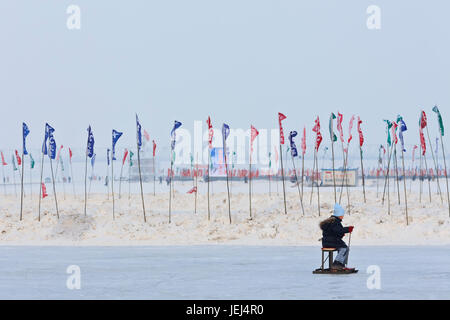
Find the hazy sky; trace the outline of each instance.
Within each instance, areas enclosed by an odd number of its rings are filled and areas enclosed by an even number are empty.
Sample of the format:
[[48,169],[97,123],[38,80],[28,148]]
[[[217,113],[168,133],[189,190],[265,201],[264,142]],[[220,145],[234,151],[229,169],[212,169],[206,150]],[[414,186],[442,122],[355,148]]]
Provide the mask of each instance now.
[[[375,0],[323,0],[319,1],[279,0],[209,0],[121,1],[87,0],[55,1],[16,0],[0,2],[0,32],[2,47],[0,54],[0,104],[3,112],[0,121],[0,148],[19,148],[21,144],[21,121],[27,122],[31,131],[29,147],[39,148],[42,142],[45,121],[55,126],[57,143],[82,149],[85,145],[87,125],[92,124],[98,147],[110,145],[112,128],[125,132],[119,146],[135,144],[135,111],[139,114],[143,125],[159,145],[169,145],[169,135],[174,119],[183,122],[183,128],[192,129],[194,120],[205,120],[209,114],[217,127],[226,121],[231,127],[248,128],[251,123],[260,128],[277,128],[277,112],[281,111],[289,117],[285,122],[286,131],[307,126],[310,141],[315,116],[321,116],[324,138],[328,141],[327,124],[330,111],[344,112],[346,128],[351,114],[361,115],[367,144],[375,146],[385,141],[383,118],[394,119],[398,113],[403,114],[410,131],[406,135],[407,143],[418,143],[418,117],[422,107],[428,112],[433,137],[437,132],[436,118],[431,109],[435,102],[439,105],[450,130],[450,5],[449,1]],[[71,3],[81,7],[81,30],[68,30],[66,9]],[[368,30],[366,8],[373,3],[381,8],[381,30]]]

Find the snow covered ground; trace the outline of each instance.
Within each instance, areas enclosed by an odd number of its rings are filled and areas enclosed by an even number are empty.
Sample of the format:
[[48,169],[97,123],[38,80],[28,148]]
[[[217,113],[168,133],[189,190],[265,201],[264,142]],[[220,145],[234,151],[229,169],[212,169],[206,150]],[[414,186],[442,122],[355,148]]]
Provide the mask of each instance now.
[[[266,246],[190,246],[78,247],[47,246],[43,247],[3,246],[0,250],[0,299],[215,299],[450,299],[450,246],[404,247],[391,246],[373,247],[353,246],[349,259],[349,264],[358,268],[360,273],[349,275],[313,275],[311,271],[320,265],[320,247]],[[65,284],[69,276],[66,272],[68,265],[79,265],[81,290],[69,290]],[[379,267],[380,289],[368,289],[367,282],[372,275],[366,272],[371,264]]]

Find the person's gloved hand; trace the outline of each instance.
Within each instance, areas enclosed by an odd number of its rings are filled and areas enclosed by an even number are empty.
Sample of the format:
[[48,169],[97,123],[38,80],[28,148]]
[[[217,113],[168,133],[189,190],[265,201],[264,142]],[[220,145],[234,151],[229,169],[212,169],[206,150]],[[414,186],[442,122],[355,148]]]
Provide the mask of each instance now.
[[349,229],[349,233],[353,233],[352,232],[354,228],[354,226],[349,226],[348,229]]

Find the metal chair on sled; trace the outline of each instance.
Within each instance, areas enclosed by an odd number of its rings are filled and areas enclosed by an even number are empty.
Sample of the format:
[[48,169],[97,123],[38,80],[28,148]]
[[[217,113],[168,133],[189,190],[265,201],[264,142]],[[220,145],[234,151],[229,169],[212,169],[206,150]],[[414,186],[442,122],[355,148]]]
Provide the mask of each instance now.
[[[357,273],[358,271],[359,270],[346,268],[344,269],[332,269],[333,261],[334,263],[333,256],[333,252],[337,251],[337,248],[321,248],[322,259],[321,264],[321,268],[319,268],[313,271],[313,274],[344,274]],[[325,264],[328,259],[328,268],[325,268]],[[328,251],[328,257],[325,258],[325,255]]]

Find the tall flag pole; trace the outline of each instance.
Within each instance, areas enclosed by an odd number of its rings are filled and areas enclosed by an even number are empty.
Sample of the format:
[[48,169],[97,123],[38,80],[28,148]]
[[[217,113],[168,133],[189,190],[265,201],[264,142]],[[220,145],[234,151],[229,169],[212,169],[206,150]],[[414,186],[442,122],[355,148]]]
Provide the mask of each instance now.
[[378,165],[378,169],[376,174],[377,190],[377,197],[378,199],[379,187],[379,177],[381,173],[384,169],[383,163],[384,153],[382,158],[381,153],[382,149],[385,154],[385,149],[383,145],[380,145],[379,150]]
[[53,190],[56,209],[58,220],[59,218],[59,211],[58,206],[56,189],[54,173],[53,169],[52,160],[55,160],[56,156],[56,148],[57,148],[53,133],[56,130],[50,127],[49,130],[49,135],[48,139],[49,147],[48,156],[49,154],[50,165],[52,177]]
[[285,183],[284,172],[282,154],[282,145],[284,145],[284,134],[282,125],[282,121],[287,118],[286,117],[285,115],[279,112],[278,115],[279,126],[280,144],[279,149],[280,147],[280,154],[281,172],[282,178],[283,194],[284,202],[285,214],[287,214],[286,194],[285,189]]
[[210,175],[211,157],[212,143],[214,132],[211,121],[210,116],[208,116],[208,118],[206,122],[208,126],[208,158],[207,179],[207,196],[208,220],[210,220]]
[[[337,121],[337,129],[339,133],[339,139],[340,137],[342,151],[343,157],[343,162],[344,174],[345,174],[346,162],[345,151],[344,144],[343,125],[342,127],[343,118],[343,114],[342,114],[338,112]],[[344,176],[342,179],[341,189],[340,192],[339,203],[341,202],[342,194],[345,181],[345,175]]]
[[428,169],[426,157],[426,144],[424,135],[423,130],[427,125],[427,119],[426,115],[424,111],[422,111],[420,119],[420,138],[422,149],[422,155],[424,159],[425,169],[426,175],[428,182],[429,196],[430,204],[431,202],[431,183],[430,181]]
[[40,187],[38,211],[38,221],[40,221],[41,198],[43,198],[43,192],[42,194],[43,188],[43,171],[44,159],[44,155],[48,154],[47,144],[49,127],[50,127],[47,123],[45,126],[45,134],[43,143],[41,151],[42,155],[41,159],[40,182]]
[[306,149],[306,127],[304,127],[303,131],[302,142],[301,140],[302,156],[302,164],[301,183],[301,198],[303,204],[304,188],[304,168]]
[[230,132],[230,128],[227,124],[223,123],[222,129],[223,147],[223,153],[226,171],[227,192],[228,198],[228,209],[230,225],[232,223],[231,216],[230,192],[229,183],[228,170],[227,153],[226,140],[228,137]]
[[399,126],[399,136],[401,144],[402,158],[403,175],[404,189],[405,203],[405,207],[406,225],[409,225],[408,212],[407,196],[406,185],[406,178],[405,169],[404,154],[406,151],[404,144],[404,140],[403,133],[408,130],[406,124],[403,119],[400,115],[397,118],[397,122]]
[[153,147],[152,151],[153,156],[152,161],[153,159],[153,168],[154,192],[154,196],[156,196],[156,169],[155,164],[156,148],[157,146],[155,140],[153,140]]
[[4,192],[5,197],[7,193],[6,190],[6,182],[4,168],[7,164],[5,161],[4,155],[2,151],[1,152],[2,169],[3,180]]
[[251,124],[250,142],[250,146],[249,165],[249,213],[250,221],[252,218],[252,193],[251,182],[252,174],[251,167],[252,161],[253,145],[254,141],[259,134],[259,131],[252,125]]
[[[85,177],[84,181],[85,187],[84,211],[84,215],[86,216],[87,212],[87,168],[88,158],[91,158],[92,162],[95,159],[94,154],[94,146],[95,142],[92,130],[90,124],[87,130],[88,132],[86,151],[85,168]],[[92,181],[92,176],[91,174],[91,180],[89,181]]]
[[365,176],[363,162],[363,153],[362,149],[364,142],[364,137],[361,129],[361,125],[362,121],[358,115],[357,127],[357,130],[359,134],[359,143],[360,155],[361,167],[362,177],[363,191],[364,203],[366,203],[365,180]]
[[74,198],[76,199],[77,198],[76,195],[74,179],[73,170],[73,166],[72,161],[73,153],[70,147],[68,148],[69,154],[69,159],[71,174],[71,182],[73,189]]
[[170,181],[169,204],[169,223],[171,223],[171,218],[172,202],[171,204],[172,199],[173,177],[174,177],[173,172],[173,168],[175,152],[176,140],[176,130],[183,124],[180,122],[175,120],[174,122],[174,126],[171,131],[171,155],[170,162],[171,160],[170,178],[169,183]]
[[111,167],[111,186],[113,205],[113,221],[115,218],[115,203],[114,184],[114,174],[113,165],[115,159],[116,161],[115,154],[115,147],[117,142],[122,135],[124,133],[120,132],[119,132],[113,129],[112,132],[112,148]]
[[61,164],[61,170],[62,180],[63,190],[64,200],[66,200],[66,196],[65,183],[64,169],[63,160],[62,156],[59,157],[59,161]]
[[132,158],[134,154],[130,149],[129,154],[129,164],[128,181],[128,187],[129,185],[128,192],[128,200],[132,199],[131,198],[131,169],[133,165],[133,161]]
[[[317,179],[318,181],[319,180],[318,175],[319,177],[319,170],[318,157],[317,157],[320,145],[322,141],[322,136],[320,130],[320,122],[319,117],[318,115],[315,121],[315,125],[312,130],[312,131],[316,133],[316,138],[314,154],[314,160],[315,166],[317,169]],[[318,213],[320,217],[320,189],[319,185],[320,183],[321,182],[317,181],[316,185],[317,185],[318,203]],[[313,174],[313,178],[314,176],[315,178],[316,174],[314,171]],[[312,185],[314,186],[314,182]]]
[[[16,178],[15,180],[15,171],[19,170],[18,169],[16,166],[16,160],[15,155],[12,155],[12,161],[11,159],[12,164],[12,168],[14,189],[15,195],[17,198]],[[17,156],[17,158],[18,158],[20,159],[21,158]]]
[[439,109],[438,106],[434,106],[432,110],[432,111],[436,113],[439,126],[440,135],[441,147],[443,156],[444,166],[445,171],[444,171],[446,179],[447,196],[449,212],[449,218],[450,216],[450,198],[448,180],[447,166],[446,163],[444,145],[443,141],[444,131],[444,127],[442,117]]
[[107,157],[106,155],[107,163],[106,170],[105,181],[105,185],[107,188],[107,200],[109,200],[109,190],[110,180],[109,173],[110,159],[110,150],[111,149],[107,148]]
[[332,158],[332,167],[333,177],[334,195],[335,203],[337,203],[336,187],[335,168],[334,149],[334,144],[337,140],[337,136],[334,134],[333,125],[333,120],[336,119],[336,115],[333,113],[331,113],[329,123],[330,138],[331,142]]
[[24,163],[25,165],[24,156],[25,155],[29,154],[28,153],[26,149],[26,138],[30,132],[27,125],[24,122],[22,126],[23,139],[22,158],[22,166],[21,185],[21,200],[20,217],[20,221],[22,220],[23,210],[23,205],[24,189],[23,185],[24,169]]
[[[343,193],[344,183],[345,181],[347,196],[347,200],[348,210],[350,214],[350,197],[348,181],[347,177],[347,173],[349,150],[349,145],[352,139],[352,133],[353,123],[355,119],[356,118],[353,114],[349,122],[349,137],[347,141],[347,148],[344,148],[344,153],[345,157],[344,164],[344,176],[343,183],[341,187],[339,202],[341,202],[341,198]],[[342,124],[341,126],[341,132],[342,130]]]
[[[391,131],[392,129],[393,145],[394,159],[394,163],[396,179],[397,187],[398,203],[400,206],[400,197],[398,169],[397,152],[397,148],[398,140],[396,130],[397,132],[398,125],[396,121],[393,121],[392,123],[393,125]],[[394,190],[395,188],[395,183],[394,185]]]
[[128,151],[125,147],[124,152],[123,158],[122,160],[120,173],[119,186],[119,199],[121,199],[121,185],[123,173],[123,168],[127,158],[128,154]]
[[[411,169],[414,173],[414,178],[417,176],[417,170],[414,164],[415,162],[415,150],[419,147],[416,145],[413,146],[412,155],[412,164]],[[411,177],[410,184],[410,193],[412,190],[412,182],[414,179],[412,178]]]
[[[434,165],[436,177],[436,179],[439,195],[440,195],[441,203],[443,203],[443,198],[440,185],[439,178],[439,173],[438,168],[437,161],[435,157],[431,140],[429,132],[428,125],[426,125],[427,136],[428,138],[430,149]],[[424,110],[423,112],[422,110],[423,114],[425,114]],[[426,119],[426,114],[425,117]],[[433,175],[434,177],[434,174]]]
[[387,140],[388,159],[386,175],[385,176],[384,191],[383,189],[382,204],[384,205],[386,190],[387,188],[388,206],[388,213],[390,216],[390,197],[389,186],[390,166],[392,154],[392,152],[391,129],[393,125],[389,120],[383,120],[386,122]]
[[[146,218],[145,207],[143,192],[142,177],[140,161],[140,150],[142,146],[142,127],[139,121],[137,114],[136,115],[136,139],[137,147],[138,167],[140,186],[141,196],[142,206],[143,212],[144,222],[146,222]],[[131,153],[130,155],[130,162],[131,160]]]
[[297,187],[298,191],[299,198],[300,204],[302,211],[303,217],[305,214],[304,209],[301,192],[300,189],[300,184],[298,180],[295,164],[294,158],[298,156],[298,153],[297,148],[295,144],[294,137],[298,136],[296,131],[291,131],[289,135],[290,146],[291,154],[292,161],[295,179],[295,183]]

